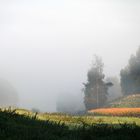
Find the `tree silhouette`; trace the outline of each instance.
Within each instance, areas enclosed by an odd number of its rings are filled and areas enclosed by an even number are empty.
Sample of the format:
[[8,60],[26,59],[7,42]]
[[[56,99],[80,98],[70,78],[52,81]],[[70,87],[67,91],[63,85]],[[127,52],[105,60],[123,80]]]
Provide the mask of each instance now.
[[121,85],[122,91],[124,95],[139,94],[140,94],[140,46],[138,50],[137,49],[136,55],[131,55],[131,57],[130,57],[128,65],[123,69],[122,69],[120,73],[121,79]]
[[103,73],[103,69],[104,65],[101,58],[97,56],[95,56],[95,58],[91,68],[88,72],[87,77],[87,83],[84,83],[84,92],[85,96],[84,99],[84,103],[87,111],[88,110],[95,108],[98,108],[104,105],[106,102],[107,101],[108,87],[112,85],[112,83],[105,83],[104,80],[105,75]]

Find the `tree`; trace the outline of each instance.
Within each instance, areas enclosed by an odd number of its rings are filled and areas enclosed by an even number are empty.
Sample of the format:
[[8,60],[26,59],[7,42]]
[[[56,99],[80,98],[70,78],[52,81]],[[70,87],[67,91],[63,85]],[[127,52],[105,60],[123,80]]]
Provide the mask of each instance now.
[[122,91],[124,95],[139,94],[140,94],[140,46],[138,50],[137,49],[136,55],[131,55],[131,57],[130,57],[128,65],[123,69],[122,69],[120,73],[121,79],[121,85]]
[[85,96],[84,98],[84,102],[86,109],[87,110],[95,108],[98,108],[102,106],[106,103],[107,100],[108,88],[110,86],[108,82],[108,84],[104,82],[104,79],[105,75],[103,73],[103,67],[104,65],[101,58],[97,56],[95,56],[95,60],[92,65],[91,69],[88,71],[87,78],[87,83],[84,83],[84,92]]

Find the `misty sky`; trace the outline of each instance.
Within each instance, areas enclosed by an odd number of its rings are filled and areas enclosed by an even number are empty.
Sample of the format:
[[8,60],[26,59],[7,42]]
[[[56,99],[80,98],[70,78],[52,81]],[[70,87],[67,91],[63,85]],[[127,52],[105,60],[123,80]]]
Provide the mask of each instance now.
[[0,78],[4,79],[10,82],[17,91],[19,95],[19,107],[32,108],[34,107],[46,111],[56,111],[56,101],[65,94],[72,95],[76,98],[82,98],[82,94],[81,91],[83,82],[86,82],[86,74],[90,66],[94,54],[101,56],[105,65],[104,71],[107,76],[119,76],[120,69],[126,65],[129,58],[132,53],[135,53],[140,43],[140,0],[0,0]]

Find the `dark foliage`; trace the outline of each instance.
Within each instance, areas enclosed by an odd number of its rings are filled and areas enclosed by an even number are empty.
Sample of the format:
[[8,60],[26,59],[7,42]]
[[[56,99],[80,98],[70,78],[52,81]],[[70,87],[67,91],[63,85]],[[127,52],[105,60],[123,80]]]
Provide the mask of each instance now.
[[127,66],[123,69],[122,69],[120,73],[121,79],[121,85],[123,94],[125,95],[140,94],[140,46],[138,50],[136,53],[136,55],[132,55]]
[[14,112],[0,111],[0,139],[3,140],[96,140],[120,140],[124,139],[131,140],[138,140],[140,136],[140,127],[135,124],[130,125],[126,124],[121,124],[115,125],[109,124],[111,125],[105,124],[96,124],[90,125],[84,124],[81,126],[75,126],[71,127],[64,125],[66,124],[57,123],[49,121],[45,121],[37,120],[36,117],[28,117],[23,115],[19,115]]
[[105,75],[103,73],[103,65],[104,65],[100,57],[96,56],[95,57],[95,61],[92,66],[90,70],[88,71],[87,78],[88,76],[87,81],[88,79],[87,83],[84,84],[85,88],[84,89],[84,95],[85,93],[84,101],[86,109],[87,110],[93,109],[94,108],[98,108],[104,106],[107,101],[108,87],[113,85],[112,84],[111,82],[105,83],[104,80]]

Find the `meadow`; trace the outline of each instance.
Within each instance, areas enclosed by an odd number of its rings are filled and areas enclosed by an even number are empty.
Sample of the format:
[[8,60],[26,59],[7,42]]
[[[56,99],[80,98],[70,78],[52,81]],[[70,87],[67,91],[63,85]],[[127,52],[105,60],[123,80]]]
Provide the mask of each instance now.
[[122,117],[102,116],[86,115],[86,114],[82,116],[74,116],[65,114],[55,113],[34,113],[30,111],[22,109],[18,109],[14,110],[9,109],[7,110],[1,110],[0,113],[0,139],[5,140],[119,140],[123,139],[130,140],[138,140],[140,136],[140,119],[137,117]]

